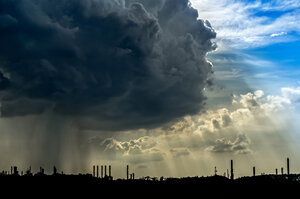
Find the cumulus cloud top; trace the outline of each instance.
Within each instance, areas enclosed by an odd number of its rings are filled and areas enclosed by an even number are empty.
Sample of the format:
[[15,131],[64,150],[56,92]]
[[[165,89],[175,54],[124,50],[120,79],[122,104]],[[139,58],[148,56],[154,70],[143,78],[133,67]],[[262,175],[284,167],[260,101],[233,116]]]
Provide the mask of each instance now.
[[88,142],[88,147],[92,147],[93,150],[96,150],[97,154],[101,155],[102,159],[115,160],[125,160],[133,164],[137,164],[146,162],[157,161],[164,161],[164,156],[163,152],[155,147],[157,143],[153,138],[147,136],[127,141],[119,141],[113,138],[107,138],[103,139],[97,136],[92,138]]
[[[290,100],[296,100],[300,89],[294,88],[283,88],[281,96],[271,96],[267,95],[261,90],[233,96],[233,104],[231,108],[222,108],[215,110],[209,110],[204,114],[200,114],[193,116],[187,116],[178,121],[159,128],[147,130],[138,130],[137,134],[148,135],[126,141],[121,141],[111,138],[107,139],[93,140],[90,145],[100,153],[112,152],[122,159],[129,160],[136,164],[145,162],[160,161],[170,158],[183,158],[187,159],[200,152],[207,152],[221,154],[241,155],[252,154],[256,152],[251,139],[257,137],[253,136],[257,131],[261,135],[267,132],[272,134],[276,138],[276,126],[273,122],[274,117],[291,106]],[[115,157],[110,154],[107,158]],[[137,161],[133,161],[136,157]],[[101,147],[96,147],[100,144]]]
[[212,66],[206,59],[207,52],[214,50],[217,46],[210,40],[215,38],[216,34],[208,21],[199,20],[197,11],[192,8],[188,0],[157,0],[153,1],[137,0],[89,0],[85,1],[73,0],[55,2],[48,0],[43,1],[31,0],[0,0],[0,68],[0,95],[2,106],[2,117],[8,117],[32,114],[39,114],[49,109],[57,113],[78,118],[79,125],[85,128],[95,128],[124,129],[158,125],[185,115],[197,113],[203,106],[205,98],[202,91],[207,84],[212,72]]

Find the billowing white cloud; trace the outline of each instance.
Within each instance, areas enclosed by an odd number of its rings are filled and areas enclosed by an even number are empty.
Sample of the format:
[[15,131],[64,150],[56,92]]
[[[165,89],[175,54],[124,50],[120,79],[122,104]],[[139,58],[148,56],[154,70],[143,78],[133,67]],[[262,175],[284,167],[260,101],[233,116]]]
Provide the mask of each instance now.
[[[116,157],[128,161],[134,164],[141,164],[147,162],[163,161],[169,158],[189,158],[201,151],[205,153],[210,153],[240,155],[256,153],[256,149],[251,145],[256,143],[252,141],[253,137],[255,140],[257,135],[253,135],[252,132],[258,132],[262,133],[275,131],[278,127],[274,126],[273,119],[275,115],[280,115],[282,111],[292,107],[295,101],[300,98],[300,89],[296,88],[283,88],[281,96],[275,96],[265,95],[264,91],[260,90],[239,95],[233,95],[232,103],[232,107],[222,108],[215,110],[208,110],[204,113],[193,116],[187,116],[178,121],[159,128],[148,130],[144,129],[140,130],[142,135],[146,133],[148,135],[126,141],[119,141],[114,138],[99,140],[92,138],[89,142],[98,147],[98,151],[104,154],[109,154],[107,158]],[[130,130],[127,134],[131,134]]]
[[296,88],[291,88],[285,87],[287,88],[282,88],[281,90],[283,98],[287,99],[288,100],[292,103],[295,102],[299,102],[300,98],[300,87]]

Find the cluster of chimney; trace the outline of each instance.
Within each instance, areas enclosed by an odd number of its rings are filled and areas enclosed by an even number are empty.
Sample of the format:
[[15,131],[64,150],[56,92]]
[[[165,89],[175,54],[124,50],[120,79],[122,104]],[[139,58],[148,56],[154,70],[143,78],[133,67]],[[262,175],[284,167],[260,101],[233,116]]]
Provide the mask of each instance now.
[[105,179],[111,180],[113,179],[111,173],[111,165],[108,166],[108,169],[109,171],[107,176],[107,165],[101,165],[101,176],[99,176],[99,165],[94,165],[93,168],[93,177],[95,177]]
[[18,169],[17,166],[11,166],[11,174],[14,175],[19,175]]
[[[102,164],[100,168],[101,170],[100,177],[99,174],[99,165],[93,165],[93,177],[99,178],[112,180],[113,178],[111,174],[111,165],[108,166],[108,169],[109,171],[107,176],[107,166],[105,165],[103,166]],[[126,168],[127,175],[126,179],[129,180],[134,180],[135,178],[135,173],[129,173],[129,165],[127,165]]]
[[[233,160],[231,160],[230,163],[230,179],[233,180],[234,178]],[[288,157],[287,159],[287,174],[289,177],[290,173],[290,162]],[[256,176],[256,167],[253,167],[253,176]],[[284,169],[282,166],[281,170],[281,174],[284,175]],[[275,174],[278,175],[278,170],[276,167]],[[229,174],[227,169],[227,176],[229,179]],[[216,166],[215,168],[215,175],[216,173]],[[225,173],[224,174],[225,176]]]
[[[16,166],[11,166],[11,169],[10,174],[13,175],[17,176],[21,175],[22,177],[24,174],[22,170],[19,174],[18,167]],[[25,173],[26,176],[31,176],[33,175],[31,171],[31,167],[30,165],[29,169],[26,170]],[[38,171],[37,175],[44,175],[44,168],[40,167],[39,169],[39,173]],[[4,172],[1,172],[7,175],[9,174],[8,170],[7,172],[2,171]],[[57,171],[55,167],[54,168],[54,174],[56,174],[56,170]]]
[[127,174],[127,180],[130,180],[128,179],[133,180],[135,179],[135,173],[129,173],[129,166],[128,164],[126,168]]
[[[290,162],[288,157],[287,160],[287,175],[290,175]],[[281,170],[281,174],[284,175],[284,169],[282,166]],[[278,170],[276,167],[276,175],[278,175]]]
[[[103,176],[103,165],[101,165],[101,178],[108,178],[112,178],[111,175],[111,167],[109,164],[109,175],[107,176],[106,170],[107,168],[105,164],[104,169],[104,177]],[[135,178],[135,173],[130,173],[129,170],[129,165],[127,165],[126,168],[126,179],[129,180],[134,180]],[[233,160],[231,160],[230,163],[230,177],[227,169],[227,176],[232,180],[234,180],[234,171]],[[98,178],[99,176],[99,166],[97,165],[98,166],[93,166],[93,176]],[[290,173],[290,162],[288,157],[287,159],[287,174],[289,177]],[[253,167],[253,176],[256,176],[256,167]],[[284,169],[282,166],[281,170],[281,174],[284,175]],[[215,166],[215,175],[217,175],[217,169]],[[278,175],[278,170],[276,167],[276,175]],[[225,176],[225,173],[224,174]]]
[[[108,175],[107,172],[107,165],[101,165],[101,174],[99,177],[99,165],[93,165],[93,177],[95,177],[100,178],[108,180],[113,180],[113,178],[111,174],[111,165],[108,166]],[[229,179],[234,180],[234,175],[233,160],[231,160],[230,163],[230,176],[227,168],[227,176]],[[127,175],[126,179],[129,180],[134,180],[135,178],[135,173],[129,173],[129,165],[127,165],[126,170]],[[11,172],[10,170],[11,175],[19,175],[19,172],[17,166],[11,166]],[[288,157],[287,159],[287,174],[289,177],[290,173],[290,161]],[[38,174],[43,175],[44,175],[44,170],[41,166]],[[31,167],[28,167],[30,168],[26,171],[26,175],[32,175],[31,171]],[[57,174],[57,170],[55,166],[53,168],[53,175]],[[253,176],[256,176],[256,167],[253,167]],[[281,174],[284,175],[284,169],[285,168],[281,167]],[[275,172],[275,174],[278,175],[278,170],[276,167]],[[215,166],[215,175],[217,175],[217,169]],[[23,172],[21,172],[21,175],[23,175]],[[224,177],[226,174],[226,173],[224,173]]]
[[[290,161],[288,157],[287,159],[287,174],[289,177],[290,173]],[[281,175],[284,175],[284,169],[285,168],[281,167]],[[253,176],[257,175],[256,174],[255,171],[255,167],[253,167]],[[275,171],[275,175],[278,175],[278,168],[276,168]]]

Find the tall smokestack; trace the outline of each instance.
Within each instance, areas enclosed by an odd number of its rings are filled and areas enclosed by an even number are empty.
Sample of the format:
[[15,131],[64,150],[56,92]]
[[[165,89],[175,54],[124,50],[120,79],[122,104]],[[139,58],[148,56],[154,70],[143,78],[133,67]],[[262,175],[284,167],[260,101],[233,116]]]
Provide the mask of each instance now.
[[127,165],[127,181],[129,178],[129,165]]
[[255,171],[255,167],[253,167],[253,176],[257,175],[256,174]]
[[105,164],[105,170],[104,168],[105,172],[104,176],[106,177],[107,175],[107,166]]
[[101,165],[101,178],[103,178],[103,165]]
[[95,177],[95,165],[93,165],[93,177]]
[[287,175],[290,175],[290,163],[289,165],[290,161],[289,163],[289,158],[287,158]]
[[97,164],[97,178],[99,178],[99,166]]
[[18,171],[17,166],[14,166],[13,169],[13,175],[18,175]]
[[278,175],[278,169],[276,167],[276,175]]
[[231,180],[235,179],[234,178],[234,174],[233,165],[233,160],[231,160]]
[[109,165],[109,177],[111,177],[111,165]]
[[216,177],[217,174],[217,167],[215,165],[215,170],[214,171]]
[[284,168],[281,168],[281,174],[284,175]]
[[57,173],[57,169],[54,165],[53,170],[53,175],[56,175]]

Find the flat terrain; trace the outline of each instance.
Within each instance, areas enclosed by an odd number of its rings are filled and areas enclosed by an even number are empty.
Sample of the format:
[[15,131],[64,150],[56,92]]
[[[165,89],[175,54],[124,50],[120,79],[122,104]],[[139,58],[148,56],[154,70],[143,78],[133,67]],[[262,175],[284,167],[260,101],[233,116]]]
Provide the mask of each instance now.
[[97,198],[101,197],[105,195],[110,195],[116,197],[129,196],[133,198],[154,197],[162,196],[165,197],[173,197],[182,196],[186,198],[200,198],[204,197],[221,198],[250,198],[263,196],[268,198],[273,197],[285,197],[295,195],[297,196],[300,189],[299,175],[281,176],[270,175],[251,177],[246,177],[233,180],[220,176],[185,178],[178,179],[174,178],[166,179],[162,181],[140,180],[106,180],[93,177],[90,175],[54,175],[24,176],[0,175],[1,190],[9,193],[13,196],[18,196],[23,195],[35,197],[57,197],[62,195],[69,196],[80,196],[86,198],[92,197],[96,194]]

